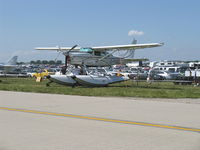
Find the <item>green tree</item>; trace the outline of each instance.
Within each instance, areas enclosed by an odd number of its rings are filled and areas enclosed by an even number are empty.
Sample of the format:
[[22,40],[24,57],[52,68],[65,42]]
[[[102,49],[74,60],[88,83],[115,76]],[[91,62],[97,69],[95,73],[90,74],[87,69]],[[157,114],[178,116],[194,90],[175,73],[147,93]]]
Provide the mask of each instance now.
[[48,61],[46,60],[42,60],[42,64],[48,64]]
[[48,63],[51,65],[55,64],[55,61],[54,60],[50,60]]
[[62,61],[61,60],[57,60],[56,63],[58,65],[62,64]]
[[37,60],[36,63],[37,64],[41,64],[41,60]]
[[31,62],[30,60],[30,64],[36,64],[36,62],[32,60]]

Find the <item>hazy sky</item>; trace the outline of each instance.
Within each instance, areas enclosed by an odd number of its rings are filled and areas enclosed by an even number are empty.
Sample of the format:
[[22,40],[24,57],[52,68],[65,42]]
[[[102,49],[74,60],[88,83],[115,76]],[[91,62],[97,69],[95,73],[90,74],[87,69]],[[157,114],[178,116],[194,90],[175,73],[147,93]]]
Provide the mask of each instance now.
[[[200,39],[200,0],[152,0],[96,0],[0,0],[0,62],[4,62],[12,56],[15,55],[19,55],[19,61],[25,61],[41,59],[53,59],[57,56],[57,52],[43,52],[34,50],[34,47],[45,46],[72,46],[76,44],[84,47],[123,44],[129,44],[134,36],[138,41],[138,43],[163,42],[166,44],[162,47],[140,50],[136,51],[136,58],[146,57],[152,60],[161,60],[165,59],[176,60],[200,60],[200,47],[199,43]],[[59,59],[63,58],[62,54]]]

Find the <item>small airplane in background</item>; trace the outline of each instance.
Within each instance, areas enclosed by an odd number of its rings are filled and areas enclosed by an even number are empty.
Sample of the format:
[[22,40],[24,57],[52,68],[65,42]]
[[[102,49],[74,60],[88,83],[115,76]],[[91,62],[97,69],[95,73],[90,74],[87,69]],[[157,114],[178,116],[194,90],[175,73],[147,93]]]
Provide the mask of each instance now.
[[14,56],[9,60],[8,61],[8,62],[4,64],[0,64],[0,72],[4,74],[10,73],[11,72],[17,68],[18,67],[17,62],[18,56]]
[[126,59],[122,57],[117,57],[113,56],[113,53],[117,51],[133,51],[137,49],[141,49],[148,48],[158,47],[163,45],[163,43],[149,43],[147,44],[136,44],[120,45],[108,46],[88,47],[79,47],[76,45],[75,45],[72,47],[38,47],[34,49],[39,50],[51,50],[61,52],[65,55],[65,65],[66,67],[68,63],[72,65],[78,66],[95,67],[101,67],[110,66],[118,64],[126,64],[127,62],[134,61],[138,61],[142,59]]

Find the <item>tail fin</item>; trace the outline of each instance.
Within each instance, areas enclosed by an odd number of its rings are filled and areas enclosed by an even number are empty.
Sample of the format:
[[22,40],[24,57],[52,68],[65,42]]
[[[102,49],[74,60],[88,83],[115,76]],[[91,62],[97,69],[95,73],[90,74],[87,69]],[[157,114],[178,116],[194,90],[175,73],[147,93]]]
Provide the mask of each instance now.
[[13,56],[7,63],[7,65],[17,65],[17,62],[18,56]]
[[[130,58],[134,58],[135,54],[135,50],[132,50],[131,53]],[[137,40],[135,39],[134,38],[131,44],[137,44]]]
[[134,38],[131,44],[137,44],[137,40],[135,39]]

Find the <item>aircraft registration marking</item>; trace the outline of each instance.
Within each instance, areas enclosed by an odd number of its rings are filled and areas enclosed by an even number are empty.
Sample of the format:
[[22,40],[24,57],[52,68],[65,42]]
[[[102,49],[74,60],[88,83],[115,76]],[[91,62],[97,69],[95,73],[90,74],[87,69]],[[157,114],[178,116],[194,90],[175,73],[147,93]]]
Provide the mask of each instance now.
[[59,113],[49,112],[40,111],[34,110],[20,109],[16,108],[0,107],[0,110],[5,110],[12,111],[23,112],[36,114],[40,114],[56,116],[60,116],[74,118],[84,119],[100,121],[116,123],[128,124],[135,125],[145,126],[152,127],[157,127],[161,128],[174,129],[187,131],[200,132],[200,129],[195,128],[191,128],[178,126],[164,125],[148,123],[138,122],[133,121],[129,121],[113,119],[104,118],[96,117],[85,116],[70,114]]

